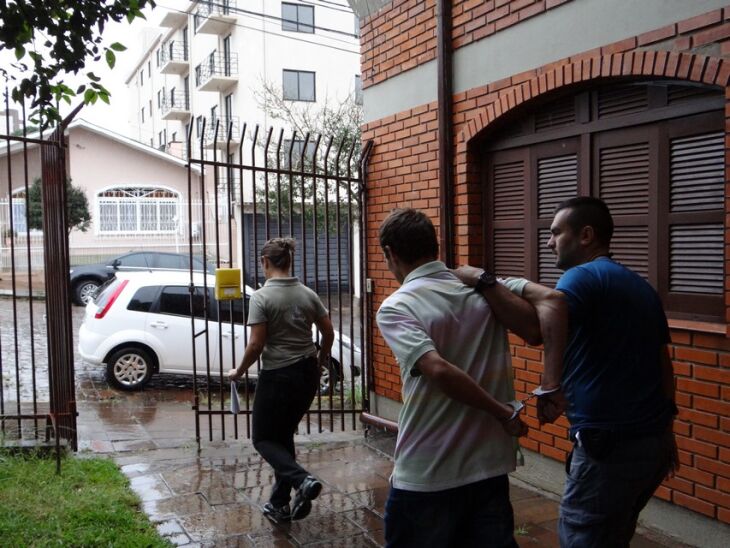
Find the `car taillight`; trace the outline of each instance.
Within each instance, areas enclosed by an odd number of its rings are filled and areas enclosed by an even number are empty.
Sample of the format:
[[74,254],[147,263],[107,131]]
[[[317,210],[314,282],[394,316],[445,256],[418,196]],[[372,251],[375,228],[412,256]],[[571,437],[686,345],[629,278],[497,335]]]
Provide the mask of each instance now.
[[125,279],[116,287],[110,295],[108,299],[101,309],[95,314],[95,318],[99,319],[103,318],[108,311],[119,296],[124,288],[127,284],[129,280]]

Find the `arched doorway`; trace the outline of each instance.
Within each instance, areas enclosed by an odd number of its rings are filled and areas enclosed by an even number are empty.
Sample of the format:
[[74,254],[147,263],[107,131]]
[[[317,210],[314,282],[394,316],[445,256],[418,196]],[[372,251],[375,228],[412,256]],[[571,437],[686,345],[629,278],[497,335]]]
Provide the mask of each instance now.
[[560,273],[546,244],[555,206],[562,200],[577,195],[595,195],[605,200],[613,212],[616,228],[612,249],[617,259],[643,275],[658,290],[671,317],[717,321],[724,318],[724,237],[725,155],[724,94],[719,88],[666,80],[613,84],[562,92],[518,110],[482,140],[480,154],[485,187],[486,255],[488,264],[500,275],[519,275],[553,286]]

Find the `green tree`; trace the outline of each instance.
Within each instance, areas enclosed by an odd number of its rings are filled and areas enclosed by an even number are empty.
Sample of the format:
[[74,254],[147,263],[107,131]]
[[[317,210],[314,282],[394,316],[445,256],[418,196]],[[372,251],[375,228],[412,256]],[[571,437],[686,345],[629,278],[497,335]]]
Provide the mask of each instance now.
[[[289,131],[284,133],[278,161],[283,170],[289,167],[289,151],[292,147],[291,170],[311,173],[335,175],[346,178],[348,171],[352,177],[358,177],[361,142],[362,108],[355,100],[354,94],[341,101],[324,100],[322,105],[285,100],[281,89],[269,82],[262,82],[254,94],[258,107],[273,120],[281,122]],[[269,176],[267,194],[261,175],[257,181],[257,205],[260,211],[268,201],[270,213],[288,217],[292,202],[294,214],[300,213],[302,201],[305,202],[304,215],[308,221],[314,216],[312,204],[316,199],[318,224],[324,224],[324,202],[328,202],[328,222],[331,229],[335,230],[338,205],[341,218],[349,214],[349,208],[355,216],[361,207],[359,187],[344,181],[340,181],[338,190],[331,179],[326,186],[321,178],[315,185],[313,176]],[[276,167],[279,135],[275,134],[269,146],[267,158],[270,167]],[[319,145],[314,156],[314,145],[321,135]],[[303,143],[308,134],[309,139],[306,150]],[[263,148],[265,139],[259,137],[259,143]],[[330,153],[324,157],[331,139]],[[294,136],[296,146],[291,144]],[[337,161],[337,150],[341,151]]]
[[[86,232],[90,226],[91,218],[87,196],[82,189],[73,185],[70,179],[67,179],[66,187],[67,201],[67,231],[70,232],[75,229]],[[27,202],[27,223],[29,228],[43,230],[42,182],[40,178],[36,178],[33,182],[28,191]]]
[[[0,74],[13,81],[12,98],[19,103],[24,97],[31,100],[30,106],[34,113],[32,120],[45,126],[61,119],[57,107],[59,100],[68,103],[78,94],[83,94],[84,103],[94,103],[98,99],[108,103],[110,94],[93,72],[86,72],[87,82],[73,90],[63,83],[64,76],[69,73],[78,74],[90,59],[97,61],[103,57],[111,69],[117,61],[115,53],[127,49],[121,43],[114,43],[108,46],[102,45],[102,35],[108,20],[118,22],[125,18],[130,22],[138,17],[145,18],[141,10],[148,6],[155,6],[154,0],[0,0],[0,50],[13,50],[17,62],[12,65],[13,71],[0,67]],[[22,77],[15,76],[16,71],[22,73]]]

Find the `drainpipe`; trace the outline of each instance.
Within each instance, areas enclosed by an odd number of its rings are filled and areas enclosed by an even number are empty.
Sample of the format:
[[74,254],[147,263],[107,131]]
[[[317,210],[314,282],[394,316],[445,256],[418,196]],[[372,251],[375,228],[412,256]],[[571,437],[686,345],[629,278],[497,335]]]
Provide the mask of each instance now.
[[440,230],[440,253],[442,259],[448,267],[453,267],[454,244],[453,223],[453,177],[454,173],[453,134],[453,62],[451,38],[452,26],[452,0],[437,0],[437,62],[438,84],[438,134]]

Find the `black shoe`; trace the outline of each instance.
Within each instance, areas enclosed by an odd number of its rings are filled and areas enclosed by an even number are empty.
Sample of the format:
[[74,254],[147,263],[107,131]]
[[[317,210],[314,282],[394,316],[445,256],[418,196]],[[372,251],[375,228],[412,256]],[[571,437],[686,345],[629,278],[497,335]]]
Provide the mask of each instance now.
[[288,504],[280,507],[276,507],[270,502],[266,502],[263,507],[263,515],[275,524],[287,523],[291,521],[291,512]]
[[312,506],[311,501],[318,497],[322,489],[322,483],[313,476],[307,476],[296,492],[292,508],[291,520],[299,520],[308,516],[311,511]]

